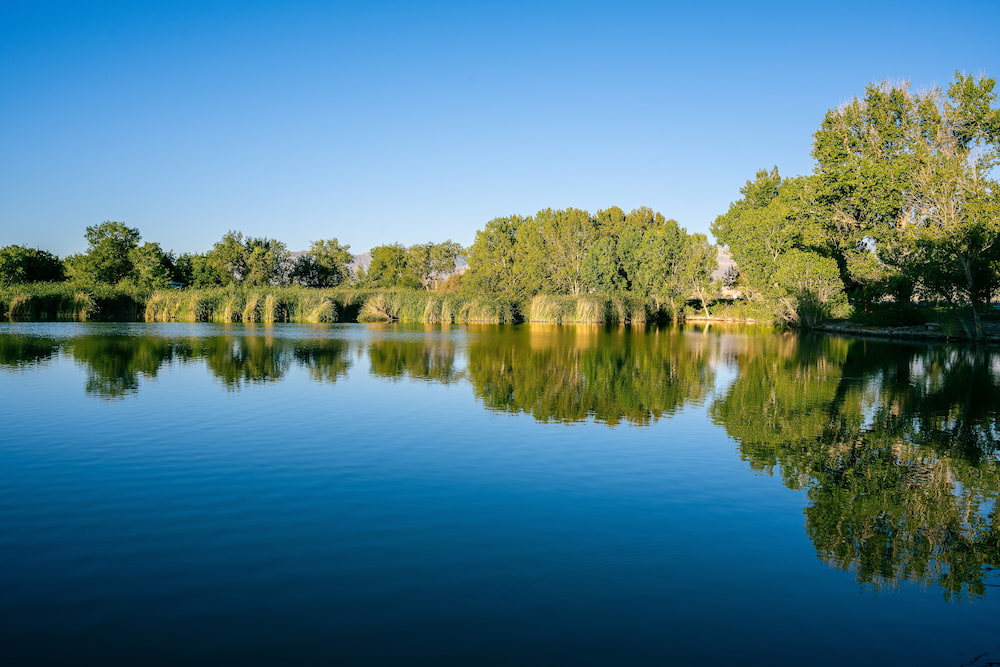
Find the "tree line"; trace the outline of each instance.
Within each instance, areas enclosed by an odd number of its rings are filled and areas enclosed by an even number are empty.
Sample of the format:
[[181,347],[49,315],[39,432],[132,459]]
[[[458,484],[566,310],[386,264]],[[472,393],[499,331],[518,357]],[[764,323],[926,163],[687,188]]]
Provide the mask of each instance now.
[[915,93],[907,83],[868,85],[864,95],[827,112],[813,138],[814,173],[788,178],[779,174],[778,169],[762,170],[740,190],[743,196],[713,222],[712,231],[718,241],[728,246],[739,268],[739,284],[749,299],[771,306],[782,319],[806,323],[855,311],[887,310],[904,319],[915,300],[932,300],[969,308],[981,332],[980,311],[1000,287],[1000,190],[996,168],[1000,161],[1000,117],[994,79],[957,73],[946,91],[936,87]]
[[[87,251],[61,260],[48,252],[11,245],[0,249],[0,284],[59,280],[148,290],[167,287],[261,286],[352,287],[376,289],[443,289],[471,295],[492,295],[523,304],[537,294],[634,293],[651,300],[656,310],[664,309],[674,317],[693,294],[707,301],[711,293],[710,275],[717,265],[715,248],[703,234],[689,234],[675,222],[646,207],[627,213],[616,206],[593,214],[577,209],[543,210],[530,217],[513,216],[489,221],[469,250],[452,241],[404,246],[398,243],[372,247],[368,266],[355,265],[349,247],[334,239],[314,241],[308,251],[296,257],[277,239],[251,237],[230,230],[206,253],[173,255],[154,242],[143,242],[139,230],[112,220],[86,228]],[[457,260],[468,254],[471,269],[464,276],[456,273]]]
[[[947,90],[932,88],[916,92],[907,84],[870,84],[863,95],[827,112],[814,136],[814,169],[810,175],[785,177],[776,168],[761,171],[741,189],[742,197],[712,223],[711,232],[730,252],[739,269],[724,279],[748,301],[745,313],[767,313],[776,320],[805,325],[832,318],[881,313],[901,324],[915,315],[915,301],[932,301],[970,309],[978,332],[982,332],[981,313],[1000,288],[1000,118],[994,79],[957,73]],[[702,234],[690,234],[675,221],[643,206],[628,213],[615,206],[592,213],[578,209],[544,209],[531,216],[512,215],[488,221],[468,250],[451,241],[410,246],[395,244],[373,247],[367,268],[354,267],[349,247],[335,238],[313,242],[308,252],[295,257],[280,241],[230,231],[206,253],[174,255],[119,221],[86,228],[87,251],[62,260],[43,250],[11,246],[0,248],[0,284],[65,280],[153,289],[173,284],[204,287],[229,285],[441,289],[472,295],[494,295],[523,305],[537,295],[629,294],[650,301],[653,310],[676,317],[692,297],[705,306],[720,293],[711,276],[717,265],[716,248]],[[457,257],[468,255],[469,271],[454,277]]]
[[473,293],[498,294],[521,303],[538,294],[632,293],[650,299],[657,310],[664,308],[675,318],[686,301],[694,296],[706,302],[712,292],[711,275],[717,266],[716,247],[702,234],[689,234],[675,221],[643,206],[626,214],[621,208],[612,207],[593,214],[579,209],[545,209],[530,217],[512,216],[492,219],[476,235],[469,257],[470,268],[462,287]]
[[143,242],[139,230],[117,221],[106,221],[86,228],[87,248],[85,252],[68,256],[63,260],[44,250],[13,245],[0,248],[0,285],[68,281],[84,285],[102,285],[149,290],[174,286],[209,287],[237,285],[251,287],[300,285],[306,287],[335,287],[346,284],[362,287],[391,288],[434,288],[453,268],[464,249],[456,242],[428,243],[405,247],[398,243],[372,248],[369,267],[352,271],[353,256],[348,245],[342,244],[335,238],[314,241],[305,253],[295,256],[282,242],[272,238],[244,236],[240,231],[229,231],[205,253],[175,255],[154,242]]

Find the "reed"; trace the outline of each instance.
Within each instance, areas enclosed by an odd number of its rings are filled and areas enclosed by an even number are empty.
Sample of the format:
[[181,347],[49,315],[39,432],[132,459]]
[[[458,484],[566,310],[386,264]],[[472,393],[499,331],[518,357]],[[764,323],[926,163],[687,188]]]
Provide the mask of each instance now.
[[419,290],[316,289],[300,287],[243,288],[238,286],[157,290],[149,294],[108,287],[81,287],[63,283],[16,286],[0,289],[0,317],[18,320],[137,321],[161,322],[172,321],[231,323],[241,322],[269,324],[279,322],[327,323],[342,321],[425,323],[429,324],[474,323],[512,323],[524,320],[539,323],[568,324],[645,323],[653,311],[647,300],[629,295],[538,295],[525,305],[494,295],[467,295]]
[[535,323],[562,324],[645,324],[653,317],[649,314],[655,311],[648,299],[627,294],[588,294],[576,296],[536,295],[528,305],[528,321]]
[[487,297],[477,297],[464,301],[459,307],[456,322],[460,323],[495,324],[510,324],[519,320],[519,313],[513,302],[504,299]]
[[67,283],[33,283],[3,287],[0,291],[0,316],[16,321],[136,321],[139,317],[145,297],[141,292],[99,286],[84,286]]
[[542,323],[561,324],[564,318],[572,297],[566,297],[550,295],[537,295],[530,301],[527,320],[532,323]]
[[378,293],[371,296],[365,300],[360,310],[358,317],[359,322],[394,321],[398,320],[398,309],[394,301],[389,294],[382,293]]
[[580,324],[603,324],[607,319],[607,300],[600,298],[589,296],[581,296],[576,299],[576,307],[572,322]]
[[161,290],[152,294],[146,304],[144,317],[148,321],[197,321],[226,323],[237,322],[260,323],[290,322],[325,323],[338,321],[338,299],[344,298],[333,291],[293,287],[287,288],[272,288],[265,292],[257,290],[229,287],[225,288],[202,288],[175,290]]

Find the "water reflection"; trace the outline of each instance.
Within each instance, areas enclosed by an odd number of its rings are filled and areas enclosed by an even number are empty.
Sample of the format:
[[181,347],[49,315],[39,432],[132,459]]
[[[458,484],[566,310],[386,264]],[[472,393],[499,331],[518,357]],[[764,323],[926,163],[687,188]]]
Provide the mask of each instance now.
[[143,378],[154,378],[166,364],[203,361],[210,373],[229,391],[237,391],[249,385],[280,381],[294,364],[305,368],[313,379],[322,382],[335,382],[346,374],[351,364],[348,341],[334,338],[294,339],[269,335],[229,335],[183,338],[119,334],[78,336],[62,343],[29,337],[0,335],[0,362],[10,365],[31,363],[45,354],[52,356],[62,349],[87,370],[86,392],[102,399],[122,398],[138,391]]
[[433,381],[448,384],[458,380],[462,375],[456,364],[456,351],[454,343],[446,339],[409,340],[389,337],[372,340],[368,348],[371,373],[376,376],[396,380],[407,378]]
[[87,335],[74,338],[68,345],[68,350],[75,360],[83,365],[87,370],[86,392],[102,398],[119,398],[137,391],[141,377],[154,378],[162,366],[174,358],[176,345],[168,339],[146,336],[112,335]]
[[904,580],[939,585],[948,597],[983,596],[993,568],[1000,566],[1000,530],[997,499],[1000,483],[997,442],[1000,389],[1000,355],[983,349],[880,343],[827,338],[786,336],[761,339],[732,356],[740,371],[730,389],[711,406],[711,414],[740,445],[740,454],[756,469],[770,471],[778,468],[787,487],[806,490],[810,503],[805,511],[808,533],[821,557],[832,565],[855,571],[858,580],[877,589]]
[[[144,378],[155,378],[167,364],[201,363],[228,391],[281,380],[294,368],[302,368],[316,382],[333,383],[348,375],[354,357],[367,356],[369,374],[389,380],[413,379],[442,383],[465,381],[488,410],[530,415],[540,422],[594,421],[609,425],[650,425],[717,392],[707,410],[737,444],[739,455],[755,470],[779,474],[785,485],[806,494],[805,529],[821,558],[834,567],[853,570],[859,581],[875,589],[907,580],[939,586],[949,598],[984,596],[993,568],[1000,567],[1000,419],[1000,353],[980,348],[890,343],[764,332],[723,334],[692,330],[524,326],[465,328],[467,337],[372,329],[364,336],[291,337],[269,329],[186,337],[88,334],[65,339],[0,333],[0,368],[29,368],[63,353],[86,369],[86,392],[102,399],[118,399],[138,391]],[[733,377],[729,384],[716,388],[717,377]]]
[[47,338],[25,335],[0,335],[0,366],[11,368],[27,367],[39,364],[52,358],[58,353],[59,345],[57,341]]
[[529,327],[508,327],[475,338],[469,349],[468,374],[476,394],[490,410],[529,414],[543,422],[576,422],[590,418],[612,426],[624,422],[635,425],[645,425],[672,414],[686,403],[702,399],[712,386],[713,374],[708,359],[708,339],[701,336],[684,335],[678,330],[607,329],[596,327],[536,326]]

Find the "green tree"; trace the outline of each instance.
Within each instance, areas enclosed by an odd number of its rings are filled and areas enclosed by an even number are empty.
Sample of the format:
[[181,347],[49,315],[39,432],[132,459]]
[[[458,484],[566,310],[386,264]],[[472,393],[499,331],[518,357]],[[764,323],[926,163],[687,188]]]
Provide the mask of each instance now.
[[349,266],[353,259],[349,245],[341,245],[337,239],[320,240],[312,242],[309,252],[296,260],[291,271],[291,278],[293,282],[309,287],[334,287],[347,281],[350,275]]
[[469,269],[463,282],[463,289],[473,294],[498,294],[511,299],[515,299],[523,297],[517,275],[514,270],[518,235],[525,223],[525,218],[517,215],[490,220],[483,229],[476,232],[476,236],[469,256]]
[[206,255],[207,260],[212,272],[219,277],[223,285],[239,284],[247,274],[246,255],[246,249],[243,236],[241,232],[230,230],[212,248]]
[[708,305],[711,299],[717,295],[719,290],[719,284],[711,279],[712,274],[718,266],[718,257],[716,245],[710,243],[707,237],[702,234],[693,234],[688,237],[685,257],[681,267],[681,273],[682,281],[688,285],[689,294],[700,302],[702,308],[708,315]]
[[406,248],[399,243],[389,245],[377,246],[371,249],[371,261],[364,277],[365,285],[377,288],[409,288],[414,289],[422,287],[421,281],[411,261],[411,257]]
[[141,236],[138,229],[127,227],[124,223],[115,221],[106,221],[98,225],[86,227],[85,237],[88,243],[88,250],[84,253],[67,258],[67,272],[73,281],[116,284],[131,275],[133,271],[131,252],[138,247]]
[[224,285],[235,284],[254,286],[287,284],[291,265],[290,254],[283,243],[274,239],[246,237],[240,232],[228,231],[206,256],[208,266],[203,274],[207,280],[212,276],[218,277]]
[[148,242],[142,245],[132,249],[129,254],[129,259],[132,265],[132,270],[127,278],[122,281],[131,283],[142,289],[155,289],[169,286],[174,277],[175,271],[173,259],[170,253],[164,252],[158,243]]
[[246,261],[246,274],[242,276],[242,284],[259,286],[266,285],[283,285],[288,283],[291,264],[290,254],[284,243],[271,238],[248,238],[245,243]]
[[463,252],[461,245],[450,240],[440,243],[429,243],[412,246],[408,250],[407,264],[424,287],[429,290],[436,287],[438,282],[455,270],[457,257]]
[[946,94],[925,97],[925,106],[939,113],[932,128],[935,134],[927,138],[918,153],[919,163],[914,180],[912,221],[904,231],[905,239],[914,250],[914,274],[925,291],[954,303],[971,305],[977,333],[983,334],[979,310],[996,293],[1000,280],[1000,183],[990,177],[1000,160],[1000,109],[994,108],[997,99],[994,80],[958,75]]
[[817,202],[829,210],[824,220],[831,246],[850,294],[872,300],[891,292],[899,303],[908,303],[917,288],[972,304],[974,310],[996,290],[997,237],[996,212],[997,182],[989,177],[1000,156],[1000,111],[996,107],[995,80],[958,74],[946,93],[936,88],[914,94],[907,84],[869,85],[863,97],[828,112],[816,134],[813,154],[817,162]]
[[848,314],[843,282],[826,233],[818,220],[821,216],[814,206],[815,179],[811,177],[783,179],[775,167],[772,171],[762,170],[740,190],[744,197],[730,206],[729,211],[712,222],[712,231],[718,241],[729,246],[730,252],[739,267],[742,289],[747,296],[769,307],[777,318],[788,322],[808,325],[831,316],[844,316]]
[[194,287],[209,287],[226,285],[226,276],[207,254],[186,254],[179,255],[175,263],[175,278],[186,285]]
[[652,299],[657,308],[666,308],[672,319],[677,319],[685,302],[690,295],[691,286],[685,278],[684,267],[688,259],[686,255],[689,243],[687,233],[673,220],[667,220],[662,223],[642,231],[637,254],[635,279],[633,283],[634,291]]
[[584,268],[590,245],[596,238],[596,223],[586,211],[571,208],[562,210],[544,209],[526,220],[518,237],[513,271],[524,281],[521,292],[526,296],[544,292],[559,294],[578,294],[585,289]]
[[63,264],[55,255],[43,250],[15,245],[10,245],[0,249],[0,285],[8,285],[21,283],[44,282],[53,282],[65,280],[65,270]]

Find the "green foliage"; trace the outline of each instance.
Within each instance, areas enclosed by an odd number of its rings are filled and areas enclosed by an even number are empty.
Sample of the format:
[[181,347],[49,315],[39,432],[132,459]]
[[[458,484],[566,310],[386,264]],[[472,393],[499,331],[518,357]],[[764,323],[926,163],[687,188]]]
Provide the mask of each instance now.
[[585,287],[583,271],[590,245],[596,238],[596,223],[586,211],[571,208],[563,210],[545,209],[525,220],[518,234],[518,241],[512,269],[521,283],[520,294],[525,297],[544,292],[562,294],[579,294]]
[[86,227],[85,237],[89,246],[85,253],[68,257],[66,261],[67,272],[71,280],[79,284],[97,283],[115,285],[132,276],[134,268],[132,261],[132,253],[137,247],[141,236],[138,229],[128,227],[122,222],[106,221],[98,225]]
[[519,299],[525,296],[518,275],[514,270],[518,236],[526,220],[520,216],[490,219],[485,228],[476,232],[476,237],[470,252],[469,261],[470,267],[463,282],[462,292],[473,294],[495,294],[510,299]]
[[778,321],[809,326],[829,317],[843,317],[850,314],[837,261],[829,257],[830,250],[811,204],[812,178],[782,179],[776,168],[770,171],[762,170],[741,191],[745,197],[730,206],[729,211],[712,222],[712,232],[721,243],[727,244],[740,272],[740,287],[751,299],[763,303]]
[[388,289],[399,288],[414,289],[422,287],[421,280],[406,248],[399,243],[389,245],[377,246],[371,249],[371,262],[361,284],[366,288],[377,289]]
[[137,321],[140,317],[145,294],[136,290],[104,285],[81,286],[69,283],[32,283],[0,287],[0,317],[15,321]]
[[410,247],[407,251],[407,264],[426,289],[436,288],[439,282],[455,269],[456,261],[462,250],[461,245],[450,240],[440,243],[434,243],[430,242]]
[[174,278],[175,268],[171,255],[164,252],[158,243],[147,242],[141,246],[132,249],[129,254],[129,260],[133,268],[128,277],[120,282],[131,285],[142,290],[150,290],[169,286]]
[[11,285],[23,283],[46,282],[57,282],[65,279],[65,270],[63,264],[55,255],[43,250],[15,245],[10,245],[0,249],[0,285]]
[[308,253],[297,258],[291,270],[291,281],[307,287],[335,287],[347,281],[350,275],[349,266],[353,258],[350,252],[350,246],[340,244],[338,239],[333,239],[314,241]]
[[[547,208],[528,218],[513,217],[492,219],[478,234],[470,256],[470,267],[462,290],[468,294],[497,293],[520,302],[529,320],[562,322],[643,321],[664,306],[672,317],[678,317],[686,300],[698,294],[707,300],[713,292],[709,277],[717,265],[714,248],[703,235],[689,235],[675,222],[648,208],[638,208],[626,215],[620,208],[613,207],[593,215],[577,209],[555,210]],[[607,296],[600,296],[593,302],[539,298],[544,296],[627,295],[636,295],[643,305],[608,309]]]
[[207,286],[212,284],[254,286],[279,286],[288,284],[291,265],[290,254],[283,243],[274,239],[246,237],[240,232],[230,231],[205,255],[204,264],[192,257],[192,284],[199,286]]
[[[851,293],[870,301],[891,293],[899,303],[906,303],[915,291],[978,307],[997,291],[1000,256],[1000,212],[997,202],[998,183],[989,177],[1000,156],[1000,138],[996,131],[1000,110],[996,108],[995,80],[958,74],[946,93],[936,88],[914,94],[907,84],[869,86],[864,96],[828,113],[817,133],[813,154],[817,161],[817,201],[829,210],[825,225],[842,267],[843,277]],[[872,254],[878,258],[877,266],[864,256]]]

